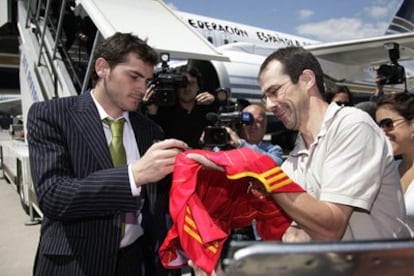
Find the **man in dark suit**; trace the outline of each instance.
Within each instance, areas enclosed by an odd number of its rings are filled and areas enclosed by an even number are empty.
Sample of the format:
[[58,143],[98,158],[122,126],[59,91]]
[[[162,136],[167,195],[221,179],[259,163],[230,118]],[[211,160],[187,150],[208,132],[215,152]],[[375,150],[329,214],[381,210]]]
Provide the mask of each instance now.
[[[143,197],[147,201],[146,184],[155,183],[172,172],[177,154],[187,146],[184,142],[173,139],[153,143],[163,138],[161,128],[136,111],[146,89],[146,84],[153,74],[153,68],[157,61],[157,53],[143,41],[130,34],[117,33],[107,39],[97,48],[94,57],[95,88],[77,97],[67,97],[33,104],[29,111],[27,128],[32,177],[40,206],[44,215],[42,223],[41,234],[34,267],[34,275],[142,275],[141,267],[144,257],[143,245],[145,237],[140,222]],[[102,121],[106,118],[113,120],[125,120],[122,139],[126,154],[126,165],[113,166],[109,145],[112,139],[110,127]],[[135,217],[124,225],[122,221],[126,213],[132,213]]]

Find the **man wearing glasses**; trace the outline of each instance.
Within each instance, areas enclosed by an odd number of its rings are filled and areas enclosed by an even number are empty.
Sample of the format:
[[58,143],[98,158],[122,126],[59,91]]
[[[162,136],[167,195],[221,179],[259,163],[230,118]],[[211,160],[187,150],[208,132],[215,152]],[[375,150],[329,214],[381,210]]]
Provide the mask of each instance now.
[[[270,192],[270,197],[294,220],[282,237],[283,242],[304,242],[312,240],[334,241],[339,240],[366,240],[408,238],[412,234],[406,223],[406,214],[398,172],[395,165],[391,144],[367,112],[351,107],[339,106],[335,103],[328,104],[324,99],[324,89],[323,74],[320,64],[314,56],[300,47],[288,47],[279,49],[266,58],[259,71],[259,81],[267,110],[273,113],[289,129],[299,131],[295,147],[281,166],[283,171],[294,181],[303,187],[306,191],[301,193],[284,193]],[[195,154],[186,156],[212,169],[220,169],[217,165],[206,159]],[[205,275],[191,261],[190,266],[195,267],[196,275]],[[221,272],[219,266],[216,276]]]
[[409,237],[410,232],[405,223],[406,216],[398,172],[395,167],[392,148],[389,142],[367,113],[354,108],[342,107],[334,103],[329,104],[324,101],[324,92],[323,73],[319,63],[312,54],[299,47],[288,47],[274,52],[265,60],[260,69],[259,80],[266,106],[289,129],[298,131],[297,144],[281,167],[286,174],[306,189],[307,193],[272,193],[272,197],[294,221],[282,237],[285,242],[294,242],[312,240],[353,240],[384,239]]

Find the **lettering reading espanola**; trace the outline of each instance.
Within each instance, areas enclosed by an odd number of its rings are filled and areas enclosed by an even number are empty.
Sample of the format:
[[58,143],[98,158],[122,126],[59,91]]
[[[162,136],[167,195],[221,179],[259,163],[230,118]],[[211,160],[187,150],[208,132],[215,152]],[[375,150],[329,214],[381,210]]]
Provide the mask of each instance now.
[[302,46],[300,42],[299,41],[286,38],[282,38],[276,34],[275,35],[267,33],[261,32],[256,32],[257,38],[262,41],[266,43],[273,43],[282,44],[285,46]]
[[204,30],[224,32],[229,34],[236,35],[242,37],[248,37],[248,32],[245,30],[227,25],[218,24],[214,22],[205,21],[190,19],[188,19],[188,21],[189,25],[196,29],[200,29]]

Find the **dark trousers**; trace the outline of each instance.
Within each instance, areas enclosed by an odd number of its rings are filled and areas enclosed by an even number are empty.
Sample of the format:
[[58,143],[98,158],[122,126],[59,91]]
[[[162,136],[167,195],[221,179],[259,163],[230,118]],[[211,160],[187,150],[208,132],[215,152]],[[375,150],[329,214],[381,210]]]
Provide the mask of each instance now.
[[144,257],[144,236],[139,237],[134,243],[124,248],[121,248],[118,253],[117,260],[116,271],[115,276],[141,276],[145,275],[143,271]]

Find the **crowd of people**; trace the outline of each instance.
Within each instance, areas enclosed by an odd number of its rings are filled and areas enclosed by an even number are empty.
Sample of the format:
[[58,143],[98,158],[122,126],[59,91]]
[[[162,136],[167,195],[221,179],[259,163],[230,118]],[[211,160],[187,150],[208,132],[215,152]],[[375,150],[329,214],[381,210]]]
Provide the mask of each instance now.
[[[312,54],[300,47],[281,48],[267,57],[260,68],[258,79],[263,95],[263,103],[251,103],[242,99],[232,103],[229,90],[219,89],[213,92],[203,90],[203,77],[198,70],[190,65],[179,67],[176,71],[187,79],[186,84],[176,89],[175,104],[164,106],[151,101],[156,85],[146,85],[153,77],[153,71],[158,61],[158,54],[145,41],[131,34],[117,33],[100,43],[94,54],[94,87],[82,95],[35,103],[29,110],[27,127],[32,176],[40,207],[44,215],[39,244],[34,266],[34,275],[181,275],[181,269],[169,270],[162,268],[157,252],[171,224],[168,207],[168,197],[175,160],[179,154],[188,149],[203,149],[204,130],[210,123],[207,114],[228,111],[249,112],[253,118],[250,124],[241,124],[236,128],[224,125],[230,149],[247,147],[274,160],[288,177],[306,191],[289,193],[266,189],[265,196],[272,199],[292,221],[282,237],[282,242],[367,240],[411,238],[414,225],[414,143],[414,95],[408,93],[380,94],[370,101],[376,105],[373,113],[356,108],[352,93],[343,85],[326,92],[321,66]],[[294,148],[287,156],[283,156],[283,148],[266,140],[267,110],[289,130],[298,132]],[[188,156],[212,170],[222,170],[203,155],[193,154]],[[197,276],[206,273],[198,268],[196,259],[188,261]],[[252,222],[247,239],[260,240]],[[245,229],[234,229],[234,234],[246,233]],[[218,262],[216,274],[223,273]]]

